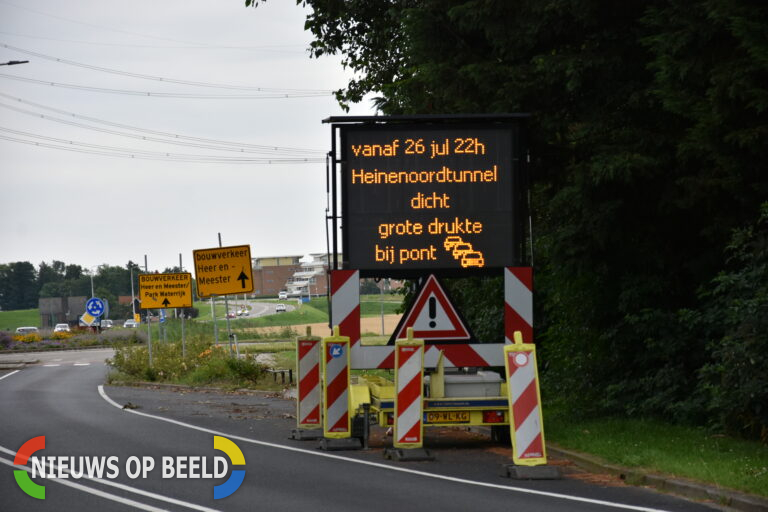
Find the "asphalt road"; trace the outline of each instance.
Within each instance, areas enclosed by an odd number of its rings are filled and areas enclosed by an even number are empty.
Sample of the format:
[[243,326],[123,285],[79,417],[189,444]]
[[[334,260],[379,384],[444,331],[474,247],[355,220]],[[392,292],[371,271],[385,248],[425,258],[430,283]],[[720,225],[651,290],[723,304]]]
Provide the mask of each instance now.
[[[481,441],[463,446],[442,442],[431,433],[426,440],[438,459],[434,462],[393,462],[382,459],[380,446],[367,451],[327,452],[317,450],[317,442],[287,440],[292,424],[293,403],[276,396],[248,393],[215,393],[107,387],[101,388],[106,371],[103,352],[85,351],[74,353],[46,353],[43,363],[15,372],[0,372],[0,511],[70,510],[85,511],[139,510],[248,510],[269,511],[326,510],[545,511],[663,510],[675,511],[704,511],[712,508],[640,488],[617,485],[594,485],[576,477],[555,481],[514,481],[498,476],[500,463],[506,460],[503,449],[491,449]],[[113,480],[35,478],[33,482],[45,486],[46,500],[34,499],[23,492],[14,480],[14,454],[27,440],[45,435],[45,448],[35,456],[116,456],[119,475]],[[224,499],[214,500],[214,488],[228,478],[162,478],[161,457],[205,457],[209,464],[224,453],[213,448],[214,435],[226,436],[242,450],[246,463],[244,480],[239,489]],[[130,478],[125,467],[131,457],[151,459],[156,465],[145,477]],[[244,469],[230,464],[229,470]]]

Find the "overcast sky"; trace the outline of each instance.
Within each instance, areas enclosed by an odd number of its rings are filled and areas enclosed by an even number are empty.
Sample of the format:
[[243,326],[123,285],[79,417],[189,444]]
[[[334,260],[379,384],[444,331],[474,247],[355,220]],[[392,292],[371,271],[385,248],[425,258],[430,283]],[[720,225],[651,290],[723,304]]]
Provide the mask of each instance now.
[[[320,122],[326,117],[345,114],[328,91],[344,87],[349,76],[336,58],[310,59],[306,50],[311,37],[303,31],[305,11],[292,1],[274,0],[255,8],[245,8],[243,0],[130,0],[0,1],[0,61],[29,60],[28,64],[0,67],[0,263],[58,261],[90,267],[103,264],[124,266],[130,259],[142,265],[147,254],[150,271],[178,265],[180,253],[186,270],[191,268],[192,250],[217,247],[219,232],[224,246],[250,244],[252,256],[297,255],[326,251],[324,214],[326,205],[324,153],[330,149],[330,128]],[[317,163],[263,163],[253,160],[312,158]],[[353,107],[349,114],[373,115],[368,102]],[[148,139],[174,140],[187,145],[173,145]],[[293,148],[288,150],[264,150],[258,146]],[[225,159],[248,159],[236,164]]]

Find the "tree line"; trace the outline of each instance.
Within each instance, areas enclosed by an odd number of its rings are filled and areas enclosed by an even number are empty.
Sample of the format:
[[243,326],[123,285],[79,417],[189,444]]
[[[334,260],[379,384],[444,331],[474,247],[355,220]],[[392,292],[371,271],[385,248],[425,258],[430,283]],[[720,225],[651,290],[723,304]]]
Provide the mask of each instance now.
[[[36,267],[28,261],[0,264],[0,310],[37,309],[39,298],[85,296],[90,298],[93,285],[94,296],[107,300],[110,305],[110,317],[115,318],[129,317],[132,310],[130,305],[118,306],[118,296],[131,296],[131,274],[134,278],[133,289],[137,297],[139,292],[138,275],[143,272],[137,263],[130,261],[123,267],[104,264],[98,266],[94,271],[90,271],[77,264],[68,264],[54,259],[51,263],[42,262]],[[176,267],[164,269],[163,273],[175,273],[181,271]]]
[[[604,0],[391,0],[387,2],[304,0],[311,9],[304,26],[314,35],[309,50],[314,57],[336,53],[355,76],[336,95],[343,107],[373,93],[378,110],[385,114],[529,113],[531,160],[536,339],[541,351],[544,392],[551,402],[560,402],[577,414],[614,414],[663,417],[768,440],[768,172],[768,4],[752,0],[645,0],[639,3]],[[469,322],[499,340],[502,326],[500,281],[473,279],[452,282],[451,294],[465,305]]]

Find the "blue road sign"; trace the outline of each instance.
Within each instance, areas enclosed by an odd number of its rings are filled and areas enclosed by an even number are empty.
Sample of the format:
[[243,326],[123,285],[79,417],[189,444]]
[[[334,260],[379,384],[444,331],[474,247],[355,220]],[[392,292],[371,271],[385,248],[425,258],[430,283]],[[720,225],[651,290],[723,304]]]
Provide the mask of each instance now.
[[343,347],[340,345],[335,344],[330,346],[330,354],[333,358],[337,358],[342,356],[343,354]]
[[104,313],[105,309],[105,305],[101,298],[90,298],[86,303],[86,312],[95,317],[99,317]]

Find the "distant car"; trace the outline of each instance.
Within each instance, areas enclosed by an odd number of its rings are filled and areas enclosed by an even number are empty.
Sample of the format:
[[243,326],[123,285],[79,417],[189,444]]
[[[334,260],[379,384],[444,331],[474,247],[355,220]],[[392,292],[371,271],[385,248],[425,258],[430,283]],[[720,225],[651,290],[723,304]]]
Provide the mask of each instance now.
[[101,319],[100,325],[102,329],[108,329],[113,327],[113,321],[110,319],[103,319],[102,321]]
[[462,257],[465,253],[472,252],[473,248],[471,244],[467,243],[459,243],[454,246],[452,254],[454,258],[458,259]]
[[452,251],[454,247],[458,244],[462,243],[463,241],[460,236],[448,236],[444,241],[444,246],[445,250],[450,251]]
[[130,319],[128,320],[126,320],[123,325],[124,328],[138,328],[139,324],[139,323],[134,320]]
[[249,316],[249,310],[247,309],[239,309],[237,313],[238,316]]
[[231,311],[226,314],[227,318],[234,318],[236,317],[236,313],[233,311]]
[[285,300],[288,298],[288,294],[287,291],[280,291],[278,294],[278,300]]
[[18,327],[16,330],[16,334],[26,335],[27,334],[35,334],[39,332],[38,328],[36,327],[27,326],[25,327]]
[[276,307],[276,312],[286,312],[287,310],[287,308],[285,304],[277,304]]
[[462,256],[461,263],[462,268],[473,267],[483,267],[485,263],[484,258],[482,253],[477,251],[465,252]]
[[71,332],[71,330],[68,324],[64,323],[58,323],[60,324],[56,324],[53,330],[53,332]]

